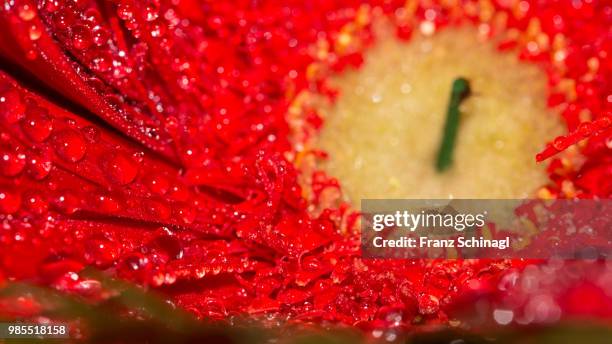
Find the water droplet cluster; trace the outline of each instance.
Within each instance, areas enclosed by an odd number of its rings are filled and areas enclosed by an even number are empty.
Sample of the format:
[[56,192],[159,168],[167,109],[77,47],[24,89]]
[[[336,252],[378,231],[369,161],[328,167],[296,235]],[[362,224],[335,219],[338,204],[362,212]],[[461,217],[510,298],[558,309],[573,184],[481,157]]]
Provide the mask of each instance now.
[[[78,275],[86,264],[152,287],[205,280],[170,294],[176,303],[200,316],[222,318],[235,313],[264,314],[319,321],[326,320],[359,326],[388,341],[396,340],[398,332],[419,323],[448,321],[454,304],[466,286],[476,286],[482,293],[490,291],[486,281],[495,281],[515,262],[457,261],[362,261],[359,256],[358,216],[342,203],[339,182],[317,171],[294,168],[302,162],[324,157],[324,153],[308,150],[308,142],[324,122],[309,103],[308,92],[337,97],[325,80],[330,74],[361,63],[361,51],[371,42],[370,17],[373,10],[384,12],[396,22],[399,36],[408,39],[414,27],[429,35],[438,28],[466,17],[478,23],[481,32],[506,32],[509,38],[499,47],[519,46],[523,58],[545,63],[550,74],[551,106],[561,106],[571,135],[554,142],[555,152],[576,143],[572,135],[590,139],[578,145],[586,163],[555,159],[551,164],[552,186],[541,193],[546,197],[583,196],[611,196],[609,127],[611,43],[608,36],[612,7],[604,1],[541,2],[537,1],[503,2],[433,2],[425,8],[406,1],[375,1],[363,6],[352,1],[264,2],[214,2],[147,0],[77,1],[45,0],[7,2],[0,11],[0,29],[3,33],[0,55],[36,77],[59,97],[57,101],[27,88],[4,72],[0,74],[0,278],[30,279],[84,296],[103,295],[97,282]],[[508,322],[508,311],[491,315],[500,322]]]

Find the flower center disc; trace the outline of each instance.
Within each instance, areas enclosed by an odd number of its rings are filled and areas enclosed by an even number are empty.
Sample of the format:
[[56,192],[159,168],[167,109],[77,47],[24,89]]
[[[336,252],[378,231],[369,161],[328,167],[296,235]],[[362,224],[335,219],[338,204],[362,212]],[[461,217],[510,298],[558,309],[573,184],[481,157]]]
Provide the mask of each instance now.
[[[395,38],[390,28],[383,24],[376,30],[377,42],[365,55],[365,64],[358,70],[347,71],[332,81],[340,92],[338,102],[325,110],[326,122],[319,139],[318,147],[330,153],[324,167],[329,174],[339,179],[350,199],[356,204],[363,198],[520,198],[533,196],[537,188],[549,181],[543,164],[536,164],[534,156],[547,141],[563,131],[557,115],[549,112],[546,105],[546,75],[538,66],[520,62],[515,54],[498,52],[494,42],[480,39],[476,28],[470,26],[452,27],[429,36],[418,34],[407,44]],[[462,103],[460,122],[452,166],[441,174],[435,170],[435,161],[443,131],[451,85],[457,76],[469,79],[473,94]]]

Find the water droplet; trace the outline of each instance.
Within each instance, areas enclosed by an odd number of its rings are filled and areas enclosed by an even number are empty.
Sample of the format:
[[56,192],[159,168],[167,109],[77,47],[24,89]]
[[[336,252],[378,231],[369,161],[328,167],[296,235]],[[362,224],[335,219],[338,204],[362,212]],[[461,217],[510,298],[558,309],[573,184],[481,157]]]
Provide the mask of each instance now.
[[80,200],[75,196],[72,193],[66,192],[60,194],[54,199],[53,204],[58,210],[65,214],[69,215],[74,213],[79,210]]
[[87,149],[85,140],[79,131],[71,129],[66,129],[54,135],[53,140],[55,149],[58,155],[65,160],[71,162],[79,162],[84,156]]
[[385,339],[386,341],[391,342],[395,341],[398,337],[396,332],[392,330],[389,330],[385,335]]
[[41,36],[42,34],[42,30],[40,26],[35,24],[34,24],[29,27],[28,33],[30,40],[34,41],[38,40]]
[[52,13],[58,10],[59,6],[57,0],[45,0],[43,8],[48,12]]
[[118,7],[117,14],[120,19],[125,20],[130,20],[133,16],[133,14],[130,8],[124,4],[121,3]]
[[83,280],[79,281],[73,286],[73,290],[75,290],[78,294],[86,296],[100,295],[102,291],[102,287],[100,281],[94,280],[89,279],[87,280]]
[[425,20],[427,21],[422,21],[419,28],[422,34],[426,35],[427,36],[432,35],[436,30],[436,26],[434,22]]
[[187,224],[191,224],[195,219],[196,215],[194,211],[189,207],[179,207],[176,212],[179,219],[183,221],[183,222]]
[[165,278],[164,273],[158,269],[154,269],[157,270],[150,274],[150,284],[157,287],[162,286],[165,280]]
[[81,129],[81,133],[82,132],[86,140],[91,143],[97,143],[100,137],[100,133],[99,131],[96,127],[92,126],[87,126],[82,128]]
[[93,43],[98,46],[102,46],[108,42],[110,35],[109,31],[106,29],[100,26],[95,26],[92,31],[93,35]]
[[553,146],[556,150],[560,151],[564,150],[567,146],[567,144],[565,138],[561,137],[557,137],[553,142]]
[[151,200],[147,202],[147,204],[148,212],[151,216],[161,220],[166,220],[170,217],[171,213],[170,209],[164,204],[160,202],[152,200]]
[[0,189],[0,214],[12,214],[16,212],[20,209],[21,197],[19,193],[2,189]]
[[120,254],[120,247],[114,242],[102,237],[98,237],[100,238],[95,238],[86,242],[86,258],[89,262],[94,264],[100,267],[105,267],[110,265],[114,263]]
[[[105,52],[101,52],[96,56],[92,59],[92,68],[99,72],[105,72],[109,71],[112,67],[112,58],[109,54]],[[114,102],[110,105],[115,104]]]
[[164,127],[166,131],[167,132],[171,135],[176,135],[179,127],[178,119],[176,117],[172,116],[168,116],[165,120]]
[[513,321],[514,313],[512,310],[499,309],[495,309],[493,313],[493,317],[495,321],[499,324],[504,325],[506,325]]
[[28,159],[28,165],[27,170],[30,176],[37,180],[45,179],[43,178],[47,177],[52,167],[52,162],[47,158],[40,156],[33,156]]
[[593,132],[594,128],[593,124],[588,122],[584,122],[579,126],[579,130],[580,134],[584,137],[588,136]]
[[165,235],[165,234],[157,237],[150,243],[152,247],[159,251],[170,259],[181,259],[184,253],[182,244],[177,238],[171,235]]
[[19,94],[15,89],[11,89],[4,92],[0,93],[0,112],[7,123],[11,124],[15,123],[20,120],[25,116],[25,107]]
[[25,21],[29,21],[35,18],[36,16],[36,12],[33,6],[32,6],[28,4],[24,4],[18,8],[18,14],[21,19]]
[[25,55],[26,59],[31,61],[36,59],[38,57],[38,53],[33,49],[29,49],[26,53]]
[[166,30],[164,26],[157,24],[153,24],[155,25],[152,25],[149,32],[151,36],[156,38],[160,37],[164,34]]
[[96,201],[98,208],[101,212],[110,214],[114,213],[118,211],[120,206],[118,202],[116,200],[109,196],[103,195],[101,195],[96,198]]
[[501,278],[499,282],[498,287],[500,291],[504,292],[508,291],[512,289],[516,286],[520,276],[518,272],[514,270],[507,273]]
[[176,282],[177,277],[175,273],[171,271],[167,271],[165,274],[164,283],[167,284],[172,284],[175,282]]
[[4,176],[11,177],[18,175],[22,172],[26,164],[26,158],[25,154],[19,152],[14,150],[4,150],[0,152],[0,170]]
[[150,262],[148,258],[141,254],[135,253],[131,255],[126,257],[125,257],[118,267],[119,274],[125,277],[134,279],[135,278],[143,278],[145,273],[149,270],[150,266]]
[[119,60],[113,60],[112,63],[113,68],[112,69],[112,76],[116,79],[120,79],[124,78],[129,74],[131,70],[130,68],[125,66],[124,63]]
[[36,142],[43,142],[49,137],[53,129],[53,124],[51,119],[50,119],[46,110],[40,107],[34,105],[29,107],[28,107],[25,119],[21,123],[21,127],[27,137]]
[[39,215],[46,214],[48,207],[48,205],[45,199],[41,195],[36,192],[31,192],[26,195],[24,202],[27,209],[33,213]]
[[84,13],[85,20],[90,24],[94,24],[94,25],[101,22],[102,21],[102,17],[100,13],[96,8],[90,7]]
[[418,303],[419,313],[426,315],[434,314],[438,312],[439,308],[439,299],[433,295],[429,294],[423,294],[418,297]]
[[167,178],[161,175],[157,174],[158,175],[152,175],[146,178],[145,182],[149,190],[153,193],[160,195],[166,194],[169,189],[169,182]]
[[78,25],[72,28],[72,44],[75,49],[80,50],[84,50],[88,48],[93,44],[93,40],[91,30],[87,27],[83,25]]
[[74,14],[70,11],[61,11],[63,12],[58,12],[54,14],[53,18],[53,22],[56,28],[60,30],[66,30],[73,26],[76,22],[76,18]]
[[139,171],[139,165],[129,156],[120,152],[116,152],[111,154],[101,161],[101,166],[110,181],[117,184],[124,185],[132,182],[136,177]]
[[150,22],[156,20],[158,17],[159,16],[158,11],[157,9],[151,6],[147,6],[144,10],[145,19]]

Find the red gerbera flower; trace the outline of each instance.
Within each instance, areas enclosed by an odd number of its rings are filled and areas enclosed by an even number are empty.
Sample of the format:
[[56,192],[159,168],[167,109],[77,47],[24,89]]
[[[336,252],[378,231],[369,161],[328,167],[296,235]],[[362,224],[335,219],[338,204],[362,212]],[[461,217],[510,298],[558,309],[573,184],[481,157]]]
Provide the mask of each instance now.
[[[6,1],[0,11],[0,150],[0,278],[32,280],[67,292],[89,295],[99,292],[94,283],[77,275],[87,265],[160,290],[181,306],[201,316],[222,318],[235,313],[276,313],[303,319],[323,319],[370,327],[399,321],[387,314],[401,314],[399,323],[411,324],[416,316],[434,321],[447,319],[447,311],[458,296],[493,290],[502,271],[521,262],[460,261],[365,261],[360,258],[358,232],[354,227],[355,217],[345,205],[326,209],[316,216],[308,210],[324,189],[339,185],[322,174],[314,174],[312,198],[304,199],[294,163],[295,148],[286,114],[291,101],[303,90],[332,94],[324,82],[329,73],[360,62],[360,51],[334,51],[322,61],[310,49],[319,39],[333,44],[343,26],[359,19],[359,13],[378,6],[397,21],[399,35],[408,38],[413,25],[425,17],[425,10],[434,10],[436,27],[464,20],[490,25],[493,19],[484,12],[504,13],[507,27],[530,33],[522,38],[506,41],[500,48],[518,46],[523,59],[541,61],[548,72],[551,91],[549,105],[561,107],[570,133],[555,140],[537,159],[544,159],[587,137],[579,145],[587,163],[572,167],[559,159],[551,162],[549,196],[608,197],[612,194],[611,116],[612,104],[612,6],[605,1],[439,1],[413,7],[414,17],[395,15],[406,1],[372,1],[367,7],[359,1],[178,1],[152,0],[74,1]],[[306,123],[316,129],[321,125],[316,114],[308,113]],[[532,49],[538,35],[544,35],[551,44]],[[328,72],[314,73],[312,65],[324,63]],[[361,38],[369,40],[369,23],[363,23]],[[563,187],[571,182],[572,195]]]

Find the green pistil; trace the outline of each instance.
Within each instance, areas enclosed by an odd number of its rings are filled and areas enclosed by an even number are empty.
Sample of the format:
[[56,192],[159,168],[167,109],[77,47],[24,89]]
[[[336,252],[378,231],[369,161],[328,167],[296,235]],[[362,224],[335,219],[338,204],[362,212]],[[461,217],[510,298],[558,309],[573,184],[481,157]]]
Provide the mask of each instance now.
[[471,93],[470,85],[468,80],[460,76],[453,81],[452,88],[447,111],[447,116],[442,139],[437,157],[436,168],[438,172],[443,172],[451,166],[453,161],[453,154],[460,118],[459,106]]

